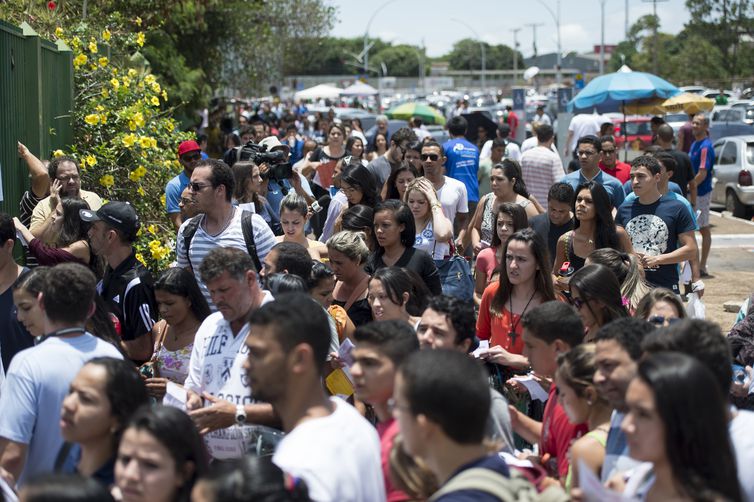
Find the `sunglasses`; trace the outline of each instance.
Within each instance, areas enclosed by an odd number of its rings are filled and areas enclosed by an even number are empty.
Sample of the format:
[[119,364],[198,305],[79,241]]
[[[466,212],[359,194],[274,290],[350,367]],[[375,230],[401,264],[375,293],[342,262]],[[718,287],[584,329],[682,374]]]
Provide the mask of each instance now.
[[440,156],[437,154],[421,154],[420,156],[421,160],[428,160],[435,161],[439,160]]
[[202,157],[200,153],[194,153],[192,154],[187,154],[182,156],[181,158],[185,161],[193,161],[198,160]]
[[189,182],[187,186],[189,190],[194,192],[198,192],[212,185],[202,184],[195,182]]
[[663,316],[655,315],[657,316],[651,316],[647,321],[655,326],[660,327],[664,326],[666,320],[669,325],[680,321],[680,318],[670,317],[667,318]]

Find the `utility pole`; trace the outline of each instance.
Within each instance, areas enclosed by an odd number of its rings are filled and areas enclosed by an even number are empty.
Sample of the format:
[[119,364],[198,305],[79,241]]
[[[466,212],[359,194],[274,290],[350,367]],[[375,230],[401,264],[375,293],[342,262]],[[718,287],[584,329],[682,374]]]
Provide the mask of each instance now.
[[600,56],[600,64],[599,68],[600,72],[600,75],[604,75],[605,65],[605,6],[606,0],[600,0],[601,12],[601,33]]
[[629,26],[629,0],[625,0],[625,24],[624,28],[625,32],[624,36],[624,40],[628,40]]
[[653,11],[654,21],[653,34],[652,53],[653,71],[654,75],[658,73],[658,67],[657,54],[658,50],[657,43],[659,19],[657,16],[657,3],[667,1],[669,0],[643,0],[644,3],[652,2],[653,6]]
[[517,35],[521,28],[517,28],[509,30],[513,32],[514,43],[513,58],[513,69],[514,73],[513,76],[514,86],[518,79],[518,51],[519,43],[518,45]]
[[537,46],[536,42],[537,36],[537,31],[536,31],[538,26],[544,26],[544,23],[528,23],[524,26],[531,27],[532,29],[532,33],[533,57],[537,58]]

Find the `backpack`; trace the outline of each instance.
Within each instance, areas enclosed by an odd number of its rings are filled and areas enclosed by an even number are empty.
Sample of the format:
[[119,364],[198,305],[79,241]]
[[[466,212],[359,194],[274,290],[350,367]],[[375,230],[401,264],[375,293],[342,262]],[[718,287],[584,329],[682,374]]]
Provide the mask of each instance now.
[[538,494],[536,487],[522,474],[515,470],[511,470],[510,477],[506,477],[500,473],[484,468],[473,468],[464,471],[453,478],[430,497],[428,502],[433,502],[446,495],[463,490],[479,490],[497,497],[502,502],[564,502],[571,499],[561,488],[551,487]]
[[[250,255],[255,265],[257,271],[262,270],[261,262],[258,256],[253,233],[253,224],[252,217],[254,213],[247,211],[242,211],[242,230],[248,254]],[[193,269],[190,258],[190,247],[191,241],[197,230],[200,223],[200,218],[194,217],[187,223],[182,232],[186,257],[190,267]]]

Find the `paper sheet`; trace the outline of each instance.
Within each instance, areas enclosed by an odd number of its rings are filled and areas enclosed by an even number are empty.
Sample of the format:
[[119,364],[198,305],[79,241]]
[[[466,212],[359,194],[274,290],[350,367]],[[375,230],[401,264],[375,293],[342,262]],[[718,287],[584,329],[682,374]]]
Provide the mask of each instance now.
[[479,358],[482,354],[489,350],[489,340],[481,340],[480,339],[478,348],[472,352],[472,354],[475,358]]
[[601,482],[583,460],[579,460],[579,487],[583,492],[583,498],[584,502],[620,502],[628,499],[624,498],[620,493],[609,490],[603,486]]
[[528,391],[533,401],[534,400],[545,401],[549,398],[548,392],[544,390],[540,384],[536,381],[531,373],[524,376],[516,376],[511,379],[518,381],[523,385],[524,385]]
[[18,498],[12,488],[4,479],[0,478],[0,494],[5,502],[17,502]]
[[185,388],[168,380],[166,388],[166,393],[163,399],[163,405],[175,407],[180,409],[186,411],[187,392]]

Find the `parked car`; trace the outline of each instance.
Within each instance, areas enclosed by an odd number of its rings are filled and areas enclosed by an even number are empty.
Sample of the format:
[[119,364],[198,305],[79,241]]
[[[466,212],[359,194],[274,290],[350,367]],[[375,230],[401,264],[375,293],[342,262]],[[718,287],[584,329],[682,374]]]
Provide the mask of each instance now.
[[731,136],[739,136],[754,135],[754,126],[752,126],[742,122],[715,122],[710,124],[709,133],[710,138],[713,142],[719,139]]
[[687,86],[681,87],[679,88],[681,92],[685,92],[699,94],[701,94],[707,89],[703,86],[698,86],[690,85],[692,86]]
[[754,207],[754,135],[725,137],[714,142],[715,160],[713,175],[713,188],[711,202],[721,204],[736,217],[748,218]]
[[652,133],[650,123],[651,118],[644,116],[628,116],[625,120],[625,124],[626,132],[622,131],[624,124],[623,119],[619,118],[613,118],[613,122],[615,129],[616,148],[620,149],[624,149],[624,145],[628,140],[629,149],[637,151],[643,151],[652,144]]

